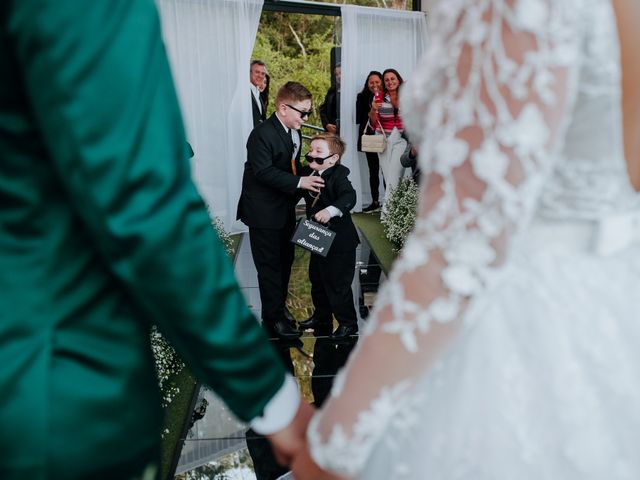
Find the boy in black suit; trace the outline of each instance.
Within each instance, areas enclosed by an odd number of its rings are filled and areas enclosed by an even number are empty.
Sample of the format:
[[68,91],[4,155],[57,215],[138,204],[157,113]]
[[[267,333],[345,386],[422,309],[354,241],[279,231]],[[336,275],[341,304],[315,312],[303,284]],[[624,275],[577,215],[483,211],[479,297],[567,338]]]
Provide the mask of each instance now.
[[[345,150],[345,143],[336,134],[324,133],[311,139],[310,150],[306,157],[310,168],[324,179],[324,186],[319,193],[304,193],[307,204],[307,217],[326,225],[337,234],[326,258],[312,253],[309,265],[309,276],[311,283],[311,293],[315,311],[311,317],[299,325],[304,329],[313,328],[317,336],[331,333],[332,339],[341,340],[355,334],[358,330],[356,314],[351,286],[355,271],[356,248],[359,243],[358,235],[349,212],[356,204],[356,194],[348,178],[349,169],[340,164],[340,159]],[[332,333],[332,314],[340,326]]]
[[277,93],[275,114],[252,130],[247,143],[247,160],[244,167],[241,196],[238,204],[237,217],[249,227],[249,236],[253,260],[256,266],[262,309],[263,324],[269,334],[286,339],[295,339],[301,334],[285,317],[285,303],[294,254],[294,247],[290,240],[295,228],[295,206],[301,195],[302,189],[317,193],[324,182],[319,176],[299,176],[304,173],[300,161],[301,136],[299,130],[311,110],[311,92],[298,82],[287,82]]

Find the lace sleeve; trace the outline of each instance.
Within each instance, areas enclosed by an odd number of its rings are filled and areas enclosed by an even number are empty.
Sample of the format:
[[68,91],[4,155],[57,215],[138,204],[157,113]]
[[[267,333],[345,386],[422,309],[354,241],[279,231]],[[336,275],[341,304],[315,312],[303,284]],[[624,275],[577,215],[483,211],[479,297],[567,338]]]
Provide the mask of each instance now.
[[389,421],[411,422],[411,410],[420,406],[416,384],[460,330],[468,303],[485,289],[506,256],[509,240],[531,215],[541,185],[559,146],[575,93],[579,38],[576,16],[580,8],[574,0],[446,0],[435,14],[430,49],[402,97],[407,127],[421,140],[420,159],[426,176],[415,230],[410,236],[381,293],[366,332],[344,371],[337,377],[330,400],[311,423],[308,435],[312,457],[324,468],[345,475],[357,475]]

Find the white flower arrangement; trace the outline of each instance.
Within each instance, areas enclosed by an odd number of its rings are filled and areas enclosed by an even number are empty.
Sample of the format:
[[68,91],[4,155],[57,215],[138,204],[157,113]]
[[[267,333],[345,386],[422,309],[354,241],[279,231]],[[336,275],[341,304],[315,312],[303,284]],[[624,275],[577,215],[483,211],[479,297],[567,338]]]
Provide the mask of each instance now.
[[385,206],[386,213],[381,220],[386,238],[392,243],[398,251],[402,248],[408,235],[413,229],[415,225],[418,200],[418,186],[412,178],[405,176],[391,192],[390,197]]
[[228,255],[231,256],[233,255],[233,242],[230,234],[226,231],[222,220],[218,217],[211,215],[213,225],[219,237],[223,244]]
[[[156,371],[161,392],[162,398],[162,407],[166,408],[180,392],[178,387],[172,383],[172,379],[182,371],[184,367],[184,363],[172,347],[154,325],[152,327],[150,335],[152,352],[155,360]],[[233,242],[229,233],[225,230],[223,222],[217,217],[211,215],[212,220],[212,224],[229,255],[233,255]]]
[[154,324],[151,330],[151,347],[155,362],[156,372],[161,393],[161,399],[162,407],[166,408],[179,393],[179,388],[170,381],[173,377],[181,372],[184,367],[184,364],[173,348],[162,335]]

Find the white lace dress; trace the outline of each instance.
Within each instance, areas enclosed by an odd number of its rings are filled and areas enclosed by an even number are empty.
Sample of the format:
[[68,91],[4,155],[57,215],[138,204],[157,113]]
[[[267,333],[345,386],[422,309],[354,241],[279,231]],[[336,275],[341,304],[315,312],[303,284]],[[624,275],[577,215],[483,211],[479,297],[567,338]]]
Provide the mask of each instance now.
[[420,158],[426,177],[418,223],[383,289],[365,335],[335,383],[332,396],[313,420],[308,433],[312,457],[328,470],[364,479],[574,480],[597,479],[640,479],[640,205],[626,175],[622,144],[619,49],[611,0],[442,0],[432,19],[431,47],[401,97],[407,128],[421,139]]

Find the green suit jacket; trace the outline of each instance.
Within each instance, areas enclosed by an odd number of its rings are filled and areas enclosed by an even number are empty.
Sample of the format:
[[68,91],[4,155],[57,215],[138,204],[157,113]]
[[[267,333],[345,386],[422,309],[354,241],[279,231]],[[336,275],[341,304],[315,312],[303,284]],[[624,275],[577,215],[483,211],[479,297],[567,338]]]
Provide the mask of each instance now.
[[244,302],[229,261],[190,178],[184,132],[153,0],[6,0],[0,4],[0,478],[122,478],[128,474],[120,466],[146,458],[158,447],[161,413],[148,332],[151,322],[158,325],[198,377],[216,390],[242,420],[256,417],[283,383],[284,369]]

